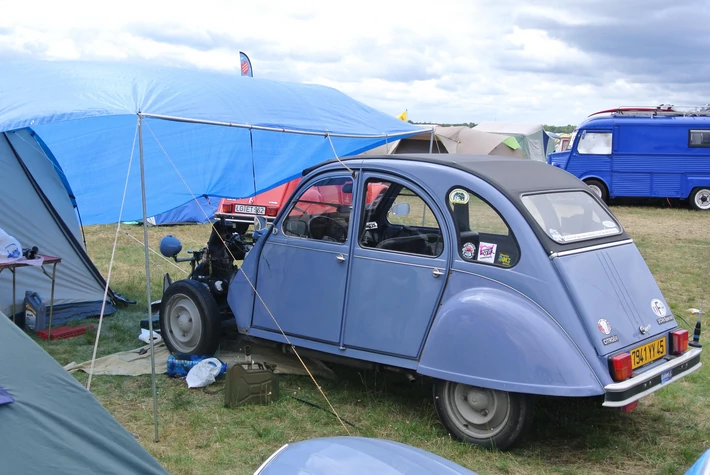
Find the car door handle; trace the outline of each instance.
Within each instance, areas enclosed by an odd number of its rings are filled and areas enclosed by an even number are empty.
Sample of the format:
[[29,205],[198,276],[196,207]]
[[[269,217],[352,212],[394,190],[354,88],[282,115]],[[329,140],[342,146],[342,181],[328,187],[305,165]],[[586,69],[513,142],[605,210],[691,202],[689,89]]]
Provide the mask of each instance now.
[[344,255],[343,254],[340,254],[336,255],[336,260],[341,263],[342,263],[346,260]]
[[434,268],[432,272],[433,277],[437,278],[438,277],[444,275],[444,271],[443,271],[438,268]]

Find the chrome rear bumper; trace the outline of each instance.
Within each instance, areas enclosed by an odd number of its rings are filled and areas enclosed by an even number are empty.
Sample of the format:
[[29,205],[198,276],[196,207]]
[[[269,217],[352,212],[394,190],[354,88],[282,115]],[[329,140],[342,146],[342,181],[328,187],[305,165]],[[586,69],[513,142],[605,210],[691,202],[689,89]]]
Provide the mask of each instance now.
[[605,400],[602,406],[609,407],[622,407],[654,392],[669,383],[676,381],[700,368],[702,364],[700,360],[702,348],[690,348],[686,353],[668,360],[664,363],[624,381],[605,386]]

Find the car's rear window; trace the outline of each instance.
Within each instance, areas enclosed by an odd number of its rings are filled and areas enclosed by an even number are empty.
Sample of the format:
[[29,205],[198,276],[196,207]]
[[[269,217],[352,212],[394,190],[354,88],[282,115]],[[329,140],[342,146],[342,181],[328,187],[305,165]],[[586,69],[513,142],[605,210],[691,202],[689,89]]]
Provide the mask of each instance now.
[[559,243],[570,243],[610,236],[622,233],[620,224],[589,194],[583,191],[571,191],[567,192],[556,192],[533,194],[523,196],[522,201],[537,223],[549,237]]

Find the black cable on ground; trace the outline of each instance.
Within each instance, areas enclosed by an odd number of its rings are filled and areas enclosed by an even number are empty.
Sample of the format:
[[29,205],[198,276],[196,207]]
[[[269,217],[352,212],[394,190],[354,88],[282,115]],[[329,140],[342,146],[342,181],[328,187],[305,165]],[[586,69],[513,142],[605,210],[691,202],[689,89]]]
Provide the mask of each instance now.
[[[298,398],[294,396],[290,395],[289,397],[295,400],[320,410],[332,415],[337,418],[338,416],[333,412],[322,407],[314,403]],[[360,428],[345,419],[341,417],[340,418],[343,422],[356,429],[360,431]]]

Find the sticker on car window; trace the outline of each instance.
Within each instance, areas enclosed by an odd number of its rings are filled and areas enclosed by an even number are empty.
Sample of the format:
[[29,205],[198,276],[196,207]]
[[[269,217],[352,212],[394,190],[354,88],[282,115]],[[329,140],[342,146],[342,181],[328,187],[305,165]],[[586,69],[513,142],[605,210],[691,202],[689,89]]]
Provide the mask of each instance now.
[[470,198],[468,192],[462,189],[455,189],[450,192],[449,197],[449,201],[452,205],[463,204],[467,204]]
[[511,260],[510,255],[502,253],[500,253],[497,258],[497,263],[502,265],[505,266],[510,266],[511,262]]
[[560,242],[564,240],[564,239],[560,233],[555,229],[551,229],[553,228],[549,229],[549,233],[550,237],[556,241]]
[[616,227],[616,225],[613,221],[607,220],[606,220],[601,223],[605,226],[605,227],[610,228]]
[[495,259],[497,244],[494,244],[481,242],[479,245],[478,260],[480,262],[485,262],[494,263]]
[[365,229],[367,230],[376,229],[378,228],[378,226],[377,222],[367,222],[365,225]]
[[469,242],[468,242],[463,245],[463,246],[461,251],[462,255],[465,259],[473,260],[475,257],[476,249],[475,245]]

